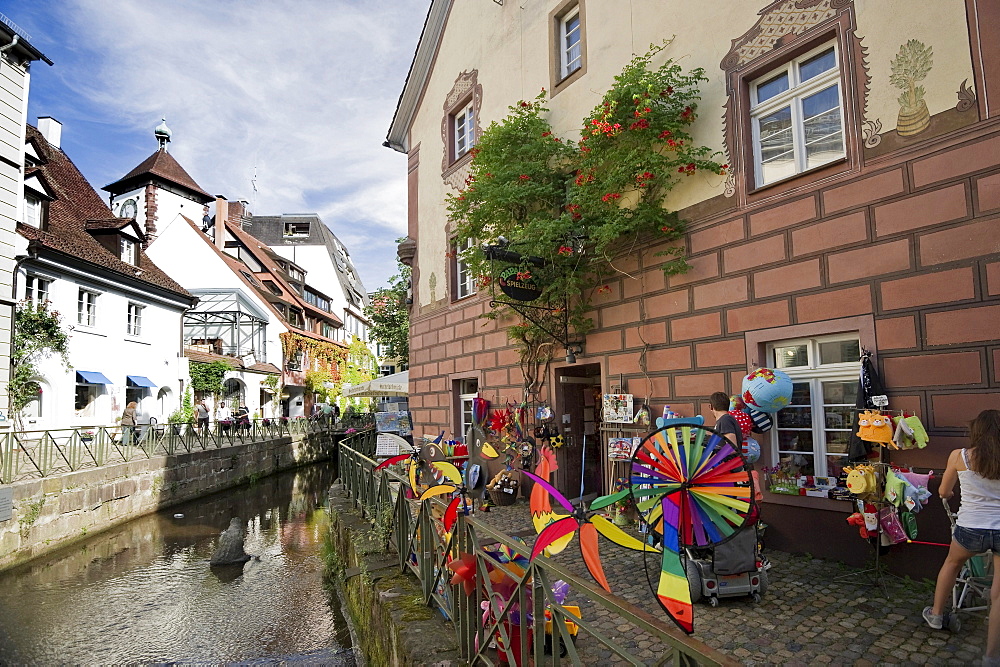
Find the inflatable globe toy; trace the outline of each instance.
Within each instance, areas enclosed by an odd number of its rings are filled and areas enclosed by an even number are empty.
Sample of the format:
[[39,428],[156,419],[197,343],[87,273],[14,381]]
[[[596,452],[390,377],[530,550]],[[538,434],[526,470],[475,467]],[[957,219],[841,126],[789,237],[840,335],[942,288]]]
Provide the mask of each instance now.
[[758,461],[760,457],[761,451],[759,443],[754,438],[746,438],[743,443],[742,448],[742,452],[747,461],[747,463],[752,465]]
[[769,413],[773,413],[787,406],[791,400],[793,386],[791,378],[784,372],[776,369],[758,368],[743,378],[742,385],[742,391],[741,398],[747,407]]

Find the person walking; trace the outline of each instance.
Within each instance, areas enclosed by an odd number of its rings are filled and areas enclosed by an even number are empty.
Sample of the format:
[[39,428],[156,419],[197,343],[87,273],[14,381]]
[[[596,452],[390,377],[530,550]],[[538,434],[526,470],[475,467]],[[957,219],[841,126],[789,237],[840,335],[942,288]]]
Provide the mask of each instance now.
[[136,424],[136,413],[137,403],[133,401],[128,403],[121,416],[120,423],[122,431],[122,441],[124,445],[131,445],[133,441]]
[[208,431],[209,425],[210,412],[206,405],[204,400],[200,400],[195,407],[195,412],[197,420],[198,429],[204,434]]
[[[970,424],[969,431],[970,448],[952,450],[939,489],[940,497],[947,500],[953,497],[956,481],[961,485],[961,502],[952,539],[947,557],[938,574],[933,605],[923,609],[923,618],[931,628],[939,629],[943,628],[945,611],[961,567],[972,557],[989,550],[993,552],[994,573],[1000,572],[1000,410],[983,410]],[[988,623],[986,651],[982,662],[983,666],[1000,667],[1000,576],[994,575],[991,593],[991,608]]]

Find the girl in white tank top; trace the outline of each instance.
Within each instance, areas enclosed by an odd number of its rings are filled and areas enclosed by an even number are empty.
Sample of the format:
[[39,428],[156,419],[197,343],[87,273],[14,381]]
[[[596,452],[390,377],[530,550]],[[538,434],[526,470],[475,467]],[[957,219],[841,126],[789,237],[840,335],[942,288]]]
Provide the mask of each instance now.
[[978,553],[992,551],[995,572],[991,593],[991,609],[988,623],[987,644],[982,664],[1000,667],[1000,577],[996,573],[1000,573],[1000,410],[984,410],[970,424],[970,448],[952,451],[939,488],[939,495],[946,501],[953,496],[956,482],[960,483],[961,503],[949,552],[937,578],[933,606],[924,608],[923,617],[932,628],[942,629],[956,578],[965,562]]

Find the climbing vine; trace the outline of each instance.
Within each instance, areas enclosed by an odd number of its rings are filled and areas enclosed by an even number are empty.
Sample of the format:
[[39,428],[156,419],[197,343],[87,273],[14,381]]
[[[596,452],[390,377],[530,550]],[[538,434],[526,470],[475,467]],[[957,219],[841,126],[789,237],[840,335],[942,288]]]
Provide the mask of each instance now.
[[[595,290],[601,291],[603,279],[614,271],[613,259],[644,240],[675,241],[684,234],[683,221],[665,206],[669,192],[679,183],[701,173],[724,176],[729,166],[714,161],[715,152],[694,142],[689,130],[697,117],[700,83],[707,81],[701,68],[686,72],[670,59],[655,69],[650,61],[665,45],[634,58],[615,79],[615,83],[583,122],[577,143],[556,135],[546,119],[545,89],[532,101],[522,101],[510,107],[508,117],[491,124],[477,143],[464,189],[448,198],[448,215],[455,228],[457,247],[472,246],[461,255],[479,280],[479,289],[497,293],[497,269],[487,258],[481,245],[501,243],[521,257],[516,278],[535,282],[542,295],[535,303],[553,310],[532,312],[536,322],[528,321],[507,305],[488,311],[486,318],[513,318],[507,334],[521,346],[526,385],[537,384],[539,371],[552,357],[552,332],[561,330],[565,318],[577,335],[583,335],[593,326],[586,314]],[[664,272],[675,273],[687,270],[680,246],[664,252]]]
[[37,363],[51,354],[60,357],[65,367],[70,368],[68,354],[69,332],[63,327],[61,314],[57,311],[49,311],[46,304],[34,304],[30,302],[22,302],[16,307],[13,328],[13,343],[11,353],[11,377],[8,388],[10,413],[20,427],[21,412],[40,391],[40,386],[36,380],[39,375]]
[[314,339],[292,332],[284,332],[279,334],[282,346],[283,355],[286,360],[292,360],[301,353],[315,370],[327,370],[335,381],[340,373],[340,364],[346,359],[348,352],[344,347],[333,343]]
[[189,366],[189,372],[191,379],[191,387],[196,391],[210,393],[214,395],[222,394],[224,377],[227,372],[234,370],[232,366],[222,361],[204,362],[192,362]]

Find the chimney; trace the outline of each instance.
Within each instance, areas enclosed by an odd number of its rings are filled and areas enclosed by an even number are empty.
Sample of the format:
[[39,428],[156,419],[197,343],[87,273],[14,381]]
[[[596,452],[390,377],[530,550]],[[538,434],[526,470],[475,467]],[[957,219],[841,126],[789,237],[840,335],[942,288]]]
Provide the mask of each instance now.
[[224,251],[225,245],[226,224],[229,211],[229,207],[227,199],[222,195],[216,195],[215,218],[215,245],[220,251]]
[[54,118],[47,116],[42,116],[38,118],[37,127],[40,132],[50,145],[56,148],[60,148],[61,138],[62,124]]

